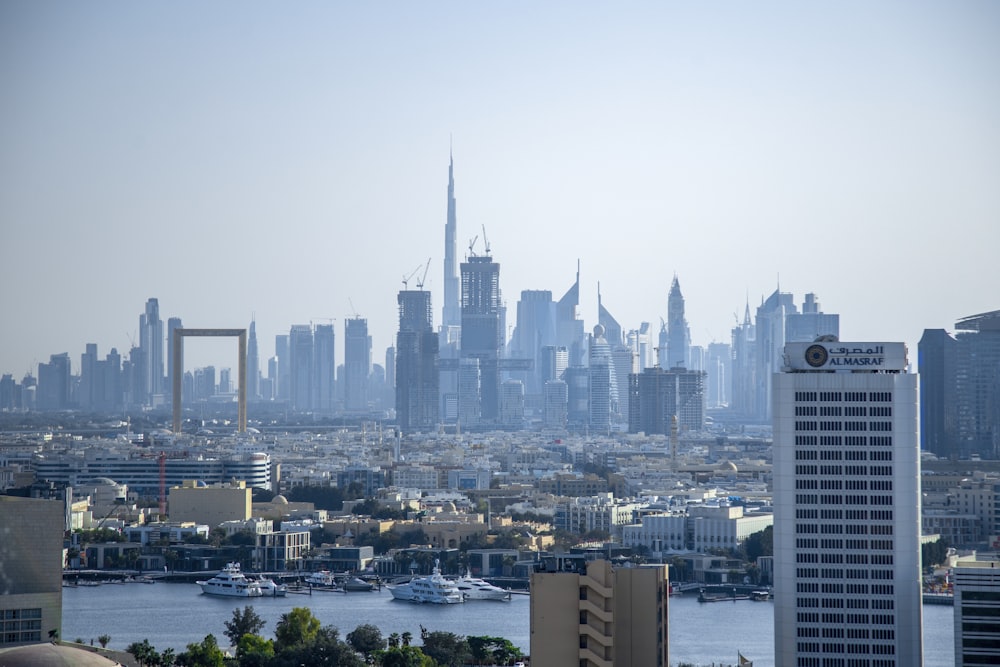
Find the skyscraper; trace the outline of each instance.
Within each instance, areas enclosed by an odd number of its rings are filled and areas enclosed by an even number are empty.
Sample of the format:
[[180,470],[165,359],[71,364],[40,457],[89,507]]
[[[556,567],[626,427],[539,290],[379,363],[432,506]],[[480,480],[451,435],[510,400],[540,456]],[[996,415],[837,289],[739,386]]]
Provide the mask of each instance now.
[[335,357],[335,337],[334,324],[315,325],[313,338],[315,371],[314,376],[314,385],[315,407],[317,411],[326,414],[332,414],[335,408],[336,400],[334,385],[336,368]]
[[293,409],[304,412],[313,410],[314,369],[315,371],[313,334],[311,325],[292,325],[288,338],[288,354],[289,364],[288,381],[289,385],[287,396]]
[[584,331],[584,323],[578,316],[580,281],[579,260],[574,283],[556,304],[556,345],[566,349],[569,356],[568,366],[586,366],[586,337]]
[[71,365],[68,353],[50,355],[49,363],[38,363],[37,409],[41,411],[54,410],[63,410],[70,407]]
[[148,298],[145,308],[145,312],[140,316],[140,348],[143,352],[142,387],[143,394],[142,401],[144,405],[153,405],[154,397],[162,394],[162,386],[164,375],[164,356],[163,351],[164,339],[163,322],[159,317],[158,298]]
[[395,403],[398,424],[403,433],[430,429],[438,422],[439,406],[438,334],[433,331],[431,300],[431,292],[422,290],[401,290],[397,297],[399,316],[395,361]]
[[554,345],[556,341],[556,306],[552,299],[551,290],[523,290],[517,305],[517,323],[510,342],[510,353],[513,358],[531,359],[534,366],[533,370],[524,373],[526,394],[541,394],[543,383],[541,358],[543,348]]
[[605,336],[604,328],[599,324],[594,327],[594,332],[590,342],[589,369],[589,412],[590,429],[596,433],[609,433],[613,415],[618,413],[618,386],[609,344]]
[[368,334],[367,319],[358,317],[345,320],[344,400],[346,411],[366,411],[368,407],[368,381],[371,370],[371,339]]
[[921,435],[923,447],[943,458],[965,459],[977,455],[985,459],[1000,459],[1000,310],[962,318],[956,325],[957,334],[953,336],[942,330],[925,330],[918,347],[921,396]]
[[667,337],[667,347],[666,368],[672,368],[677,367],[690,368],[690,333],[687,321],[685,317],[685,304],[676,274],[673,278],[668,297]]
[[630,375],[629,382],[629,431],[633,433],[642,432],[649,434],[670,434],[672,421],[676,416],[679,429],[686,431],[697,431],[703,429],[705,400],[704,390],[705,372],[675,368],[668,370],[657,366]]
[[[462,301],[460,359],[477,359],[479,369],[479,389],[480,421],[495,424],[499,416],[499,396],[500,384],[499,361],[504,341],[501,294],[499,283],[500,265],[492,260],[487,245],[487,255],[471,255],[461,265],[461,297]],[[463,401],[460,377],[459,404]]]
[[173,399],[172,390],[173,384],[174,346],[175,330],[182,327],[182,319],[174,317],[167,320],[167,367],[166,369],[168,381],[166,387],[171,388],[170,395],[171,405]]
[[784,348],[783,371],[774,376],[774,457],[775,655],[777,667],[792,667],[840,664],[861,667],[905,667],[922,664],[922,624],[920,566],[921,497],[917,432],[917,376],[906,373],[906,347],[901,343],[789,342]]
[[627,391],[630,372],[634,372],[635,361],[638,357],[626,343],[622,327],[617,320],[604,305],[598,282],[598,313],[599,323],[604,329],[604,337],[607,342],[610,355],[610,367],[612,375],[614,375],[611,420],[615,423],[627,421],[629,396]]
[[706,353],[706,406],[710,408],[723,407],[729,405],[732,381],[731,377],[732,353],[730,344],[713,342],[709,344]]
[[745,417],[753,417],[756,413],[756,384],[755,380],[756,364],[756,332],[750,316],[749,303],[745,307],[745,313],[742,322],[738,321],[731,331],[732,369],[732,392],[730,403],[733,413]]
[[279,334],[275,336],[275,352],[276,362],[275,367],[276,373],[272,378],[274,383],[273,390],[274,398],[277,400],[289,401],[291,396],[291,362],[289,350],[289,334]]
[[88,343],[81,357],[80,378],[77,390],[77,405],[84,410],[90,410],[95,408],[96,404],[95,390],[97,365],[97,344]]
[[461,325],[461,309],[459,283],[457,268],[457,219],[456,202],[454,190],[453,158],[450,153],[449,158],[447,206],[447,216],[445,232],[444,275],[444,285],[442,323],[442,328]]
[[[247,347],[247,396],[249,400],[256,400],[260,399],[260,378],[261,378],[259,353],[255,325],[255,318],[252,318],[249,328]],[[172,351],[172,345],[168,347],[168,351]],[[173,322],[172,318],[168,323],[168,329],[170,325],[169,322]],[[172,367],[172,362],[168,367]]]

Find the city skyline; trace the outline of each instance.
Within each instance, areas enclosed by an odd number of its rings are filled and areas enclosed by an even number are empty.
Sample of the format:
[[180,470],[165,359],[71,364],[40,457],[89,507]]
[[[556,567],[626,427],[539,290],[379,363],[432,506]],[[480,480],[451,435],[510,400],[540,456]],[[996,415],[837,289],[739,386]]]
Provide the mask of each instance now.
[[[11,279],[0,301],[7,325],[0,340],[0,370],[19,379],[53,354],[68,353],[75,373],[88,342],[126,355],[147,299],[158,298],[161,321],[180,316],[188,327],[246,327],[255,318],[262,362],[293,324],[367,318],[376,359],[394,341],[400,279],[431,258],[426,287],[433,293],[435,329],[441,323],[449,151],[453,153],[459,263],[473,237],[488,234],[510,317],[522,290],[565,292],[581,262],[580,312],[588,332],[598,320],[596,290],[625,329],[666,318],[671,277],[681,280],[692,344],[725,342],[747,303],[754,309],[779,286],[797,297],[813,291],[830,311],[841,313],[844,338],[906,341],[912,351],[924,328],[952,328],[963,317],[996,309],[992,252],[1000,240],[995,184],[1000,176],[1000,47],[994,39],[1000,7],[966,1],[946,6],[904,4],[712,9],[656,5],[492,8],[451,4],[373,8],[304,4],[293,13],[259,5],[192,7],[6,5],[0,9],[0,76],[12,101],[0,114],[0,257]],[[192,366],[225,364],[201,342],[185,353]]]

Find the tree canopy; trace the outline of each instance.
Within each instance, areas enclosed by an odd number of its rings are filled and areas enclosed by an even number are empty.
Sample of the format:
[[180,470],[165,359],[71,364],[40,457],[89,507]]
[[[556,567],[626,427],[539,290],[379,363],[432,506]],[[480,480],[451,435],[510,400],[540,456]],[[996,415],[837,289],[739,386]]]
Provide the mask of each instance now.
[[238,608],[233,610],[231,620],[225,622],[226,629],[224,633],[232,645],[238,645],[242,637],[247,634],[254,635],[258,634],[266,623],[256,612],[252,605],[247,605],[242,610]]
[[296,607],[281,616],[275,628],[276,648],[279,652],[287,648],[308,643],[315,639],[321,627],[321,623],[307,607]]

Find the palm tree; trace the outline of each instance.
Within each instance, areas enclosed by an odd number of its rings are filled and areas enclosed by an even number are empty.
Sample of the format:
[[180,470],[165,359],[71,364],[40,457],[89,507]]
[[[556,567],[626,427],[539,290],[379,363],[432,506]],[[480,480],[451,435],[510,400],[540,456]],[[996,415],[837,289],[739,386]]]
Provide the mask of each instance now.
[[110,635],[104,634],[98,636],[97,640],[101,646],[101,648],[106,648],[111,639]]

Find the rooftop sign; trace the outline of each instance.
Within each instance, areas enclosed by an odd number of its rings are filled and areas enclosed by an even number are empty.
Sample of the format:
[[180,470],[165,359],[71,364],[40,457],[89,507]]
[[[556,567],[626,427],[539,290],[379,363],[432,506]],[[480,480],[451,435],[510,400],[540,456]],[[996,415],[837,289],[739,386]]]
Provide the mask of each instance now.
[[788,343],[784,349],[784,370],[795,371],[853,371],[858,372],[897,371],[905,371],[907,364],[905,343],[865,342],[836,342]]

